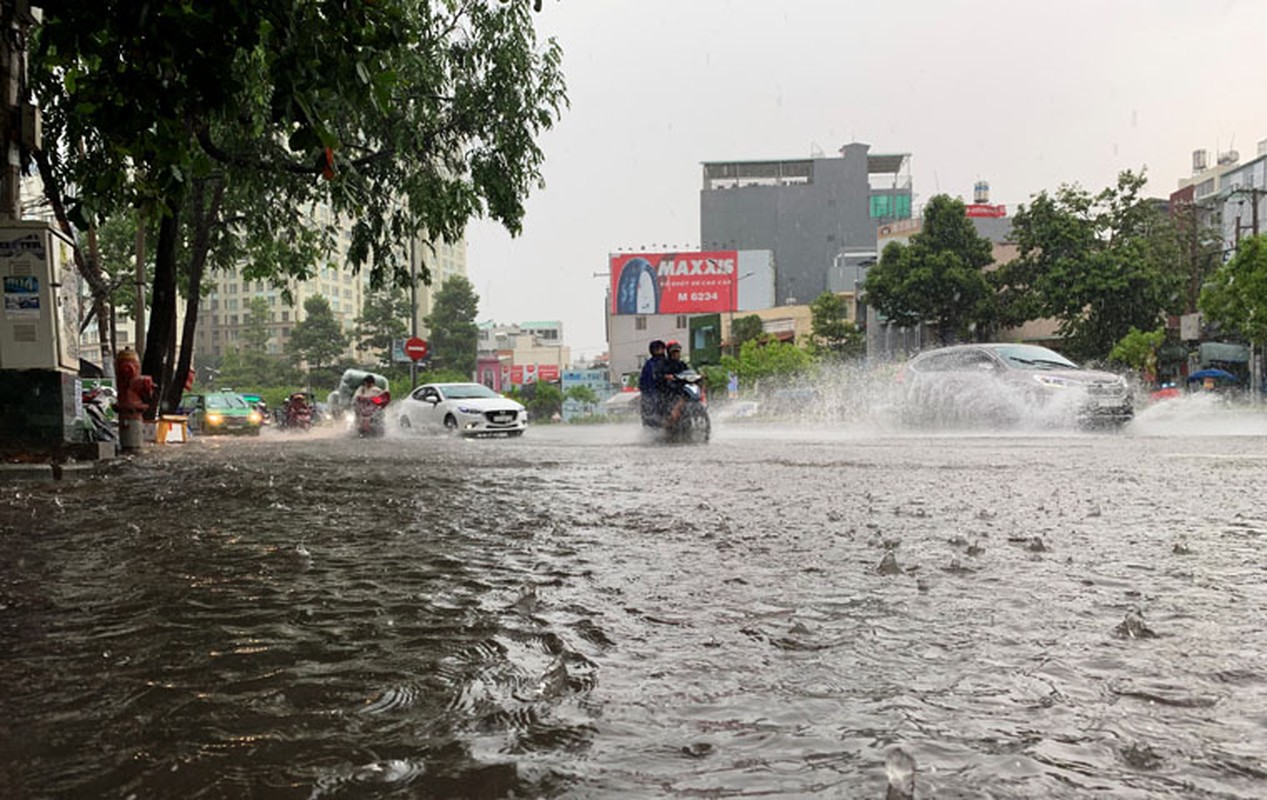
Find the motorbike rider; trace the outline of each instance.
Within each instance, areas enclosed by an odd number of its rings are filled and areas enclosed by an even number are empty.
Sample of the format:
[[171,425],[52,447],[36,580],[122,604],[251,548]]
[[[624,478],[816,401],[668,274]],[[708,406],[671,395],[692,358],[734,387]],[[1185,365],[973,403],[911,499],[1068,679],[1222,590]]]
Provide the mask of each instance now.
[[660,367],[664,361],[666,346],[664,341],[658,339],[650,342],[649,349],[650,357],[644,365],[642,369],[639,382],[641,410],[644,419],[659,417],[662,406],[659,383]]
[[296,392],[291,394],[286,403],[285,412],[286,424],[291,425],[296,424],[304,413],[307,413],[311,419],[312,410],[306,396],[300,392]]
[[363,398],[367,399],[382,394],[383,390],[377,383],[373,375],[366,375],[360,386],[356,390],[353,397],[354,401],[359,400]]
[[670,340],[666,346],[666,356],[659,369],[659,387],[664,406],[668,408],[668,412],[665,417],[665,426],[670,427],[675,424],[679,418],[687,400],[678,392],[676,384],[676,375],[690,369],[689,364],[681,359],[682,351],[682,344],[676,340]]

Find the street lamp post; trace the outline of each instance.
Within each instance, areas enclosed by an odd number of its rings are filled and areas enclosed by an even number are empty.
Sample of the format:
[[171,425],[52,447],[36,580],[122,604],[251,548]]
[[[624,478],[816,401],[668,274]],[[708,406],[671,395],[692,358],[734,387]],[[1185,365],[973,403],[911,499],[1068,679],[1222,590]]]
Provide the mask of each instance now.
[[[410,275],[411,279],[410,288],[410,309],[411,337],[416,339],[418,335],[417,316],[417,271],[415,245],[417,235],[416,231],[411,233],[409,247]],[[417,360],[410,358],[411,391],[417,387]]]
[[755,274],[754,272],[749,272],[736,278],[732,283],[732,300],[730,310],[730,328],[731,354],[732,358],[737,357],[737,346],[735,333],[733,329],[735,310],[737,306],[737,295],[739,282]]

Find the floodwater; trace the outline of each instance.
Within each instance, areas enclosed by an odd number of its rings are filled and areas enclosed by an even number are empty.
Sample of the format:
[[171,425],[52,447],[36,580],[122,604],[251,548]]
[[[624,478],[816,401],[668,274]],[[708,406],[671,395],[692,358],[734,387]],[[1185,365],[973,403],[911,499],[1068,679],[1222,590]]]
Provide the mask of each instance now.
[[636,425],[535,427],[519,440],[463,441],[435,435],[360,441],[332,431],[170,445],[73,481],[0,485],[0,796],[149,798],[884,797],[886,756],[899,748],[914,758],[916,798],[1255,798],[1267,794],[1267,501],[1267,413],[1179,403],[1147,410],[1121,432],[904,432],[870,424],[717,422],[710,445],[665,447],[644,440]]

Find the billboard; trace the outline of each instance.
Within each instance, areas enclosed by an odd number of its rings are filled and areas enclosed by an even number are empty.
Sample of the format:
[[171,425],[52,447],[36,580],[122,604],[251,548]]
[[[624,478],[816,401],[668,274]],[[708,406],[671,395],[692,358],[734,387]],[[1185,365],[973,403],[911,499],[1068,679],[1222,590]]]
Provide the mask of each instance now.
[[692,314],[734,311],[737,299],[737,250],[677,253],[621,254],[610,256],[612,315]]
[[510,369],[510,384],[521,385],[538,382],[547,382],[551,383],[559,381],[561,371],[559,365],[544,364],[538,365],[531,364],[527,365],[512,365]]

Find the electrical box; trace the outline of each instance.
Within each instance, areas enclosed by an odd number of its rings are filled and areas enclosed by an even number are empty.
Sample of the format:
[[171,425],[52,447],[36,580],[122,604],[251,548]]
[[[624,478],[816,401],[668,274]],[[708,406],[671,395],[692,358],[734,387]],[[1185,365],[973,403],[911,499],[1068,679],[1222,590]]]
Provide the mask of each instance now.
[[11,221],[0,223],[0,280],[3,292],[3,316],[0,320],[0,370],[45,369],[79,373],[78,331],[80,318],[79,283],[74,266],[71,241],[48,223],[37,221]]

